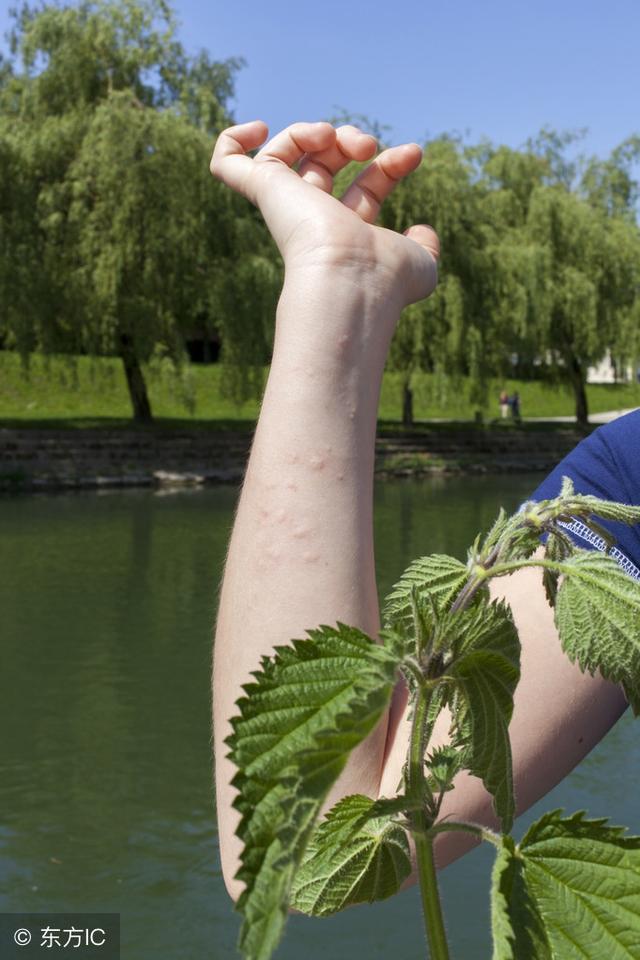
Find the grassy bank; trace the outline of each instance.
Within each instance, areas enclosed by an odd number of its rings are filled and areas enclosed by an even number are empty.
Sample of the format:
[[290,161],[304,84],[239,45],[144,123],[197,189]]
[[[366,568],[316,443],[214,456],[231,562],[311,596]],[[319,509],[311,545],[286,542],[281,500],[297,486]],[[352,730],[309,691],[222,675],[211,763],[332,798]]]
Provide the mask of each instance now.
[[[74,426],[130,424],[131,410],[121,362],[110,358],[94,359],[83,357],[74,359],[33,357],[27,372],[16,354],[0,350],[0,422],[26,426],[31,423]],[[250,427],[257,416],[260,402],[256,399],[239,406],[221,396],[221,370],[219,366],[190,365],[179,382],[167,367],[158,366],[146,372],[153,412],[162,425],[203,426],[215,421],[221,427]],[[475,406],[468,401],[468,388],[466,382],[439,384],[429,374],[419,374],[414,379],[414,411],[416,419],[449,418],[456,420],[473,420]],[[498,416],[497,396],[502,388],[520,393],[523,417],[553,417],[573,414],[573,397],[565,390],[543,386],[539,383],[506,380],[494,383],[491,392],[491,405],[484,413],[489,419]],[[588,385],[590,413],[640,406],[640,384],[624,385]],[[379,415],[381,420],[393,422],[400,419],[402,377],[388,372],[384,378]],[[191,412],[180,399],[185,395],[191,396],[194,404]]]

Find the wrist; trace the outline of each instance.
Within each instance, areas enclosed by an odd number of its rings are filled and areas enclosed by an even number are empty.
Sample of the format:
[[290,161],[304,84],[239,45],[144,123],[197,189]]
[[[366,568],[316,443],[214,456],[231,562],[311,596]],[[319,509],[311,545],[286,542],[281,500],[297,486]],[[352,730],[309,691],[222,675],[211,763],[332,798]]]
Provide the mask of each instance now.
[[358,266],[335,268],[317,265],[287,269],[284,284],[278,305],[274,346],[274,361],[301,364],[318,377],[348,376],[351,381],[381,379],[390,342],[400,316],[402,304],[397,294],[375,271]]

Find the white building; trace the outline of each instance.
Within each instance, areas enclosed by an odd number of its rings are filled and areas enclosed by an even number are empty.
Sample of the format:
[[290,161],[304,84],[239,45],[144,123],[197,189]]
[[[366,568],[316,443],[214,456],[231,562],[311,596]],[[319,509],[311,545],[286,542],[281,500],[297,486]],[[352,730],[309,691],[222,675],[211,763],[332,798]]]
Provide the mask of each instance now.
[[597,364],[589,368],[587,374],[587,383],[607,383],[612,384],[616,382],[630,382],[635,379],[633,366],[630,363],[624,370],[619,372],[616,380],[616,372],[609,353],[607,355]]

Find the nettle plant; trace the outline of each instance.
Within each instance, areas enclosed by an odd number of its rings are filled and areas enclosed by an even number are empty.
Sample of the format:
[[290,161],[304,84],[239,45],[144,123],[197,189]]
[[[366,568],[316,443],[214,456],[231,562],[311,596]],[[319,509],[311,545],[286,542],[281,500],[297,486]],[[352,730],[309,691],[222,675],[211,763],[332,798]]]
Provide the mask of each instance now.
[[[576,517],[611,545],[611,536],[594,518],[639,523],[640,509],[575,493],[571,481],[565,477],[559,497],[526,504],[510,518],[502,511],[485,539],[477,538],[465,564],[449,556],[431,555],[412,562],[384,603],[382,632],[376,641],[350,625],[322,626],[263,657],[254,682],[246,683],[227,743],[238,770],[232,782],[239,792],[233,804],[242,815],[237,832],[244,845],[237,877],[246,885],[236,905],[244,916],[238,947],[248,960],[269,960],[281,938],[290,906],[308,915],[327,916],[354,904],[385,899],[396,893],[412,869],[407,831],[413,834],[428,944],[432,960],[449,958],[433,855],[434,838],[443,831],[466,831],[496,846],[491,893],[493,960],[640,959],[640,840],[604,820],[553,810],[533,824],[519,844],[510,836],[515,810],[509,725],[519,676],[520,642],[508,604],[489,600],[488,581],[527,566],[540,566],[563,650],[583,670],[621,684],[636,716],[640,711],[640,586],[605,552],[578,549],[567,534],[566,524]],[[345,796],[317,823],[321,806],[351,752],[378,724],[389,704],[399,671],[410,689],[411,737],[398,796],[375,800],[363,795]],[[443,798],[462,769],[480,778],[491,795],[503,831],[501,835],[476,824],[438,819]],[[452,716],[449,744],[428,750],[434,722],[445,707]],[[544,538],[544,555],[534,554]]]

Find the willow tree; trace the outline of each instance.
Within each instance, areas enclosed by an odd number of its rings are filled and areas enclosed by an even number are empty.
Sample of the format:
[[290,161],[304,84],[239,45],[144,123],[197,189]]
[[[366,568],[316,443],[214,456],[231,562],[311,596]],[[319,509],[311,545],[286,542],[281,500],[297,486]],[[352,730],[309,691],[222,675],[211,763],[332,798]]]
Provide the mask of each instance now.
[[51,297],[34,299],[28,312],[23,306],[34,271],[8,285],[8,339],[20,349],[51,349],[63,342],[66,349],[122,357],[136,419],[147,420],[152,416],[141,365],[160,347],[178,363],[183,353],[184,335],[197,314],[211,310],[215,286],[210,268],[231,227],[232,212],[222,190],[212,184],[207,170],[214,132],[229,121],[225,103],[233,91],[233,77],[240,61],[212,62],[205,53],[190,60],[175,39],[175,25],[169,7],[161,0],[86,1],[74,6],[23,7],[16,19],[12,41],[15,63],[3,78],[0,101],[5,164],[16,154],[30,182],[32,201],[29,228],[37,236],[41,280]]
[[499,353],[515,352],[525,367],[535,363],[538,374],[573,390],[577,422],[583,425],[588,422],[586,371],[608,353],[628,359],[636,348],[638,310],[636,299],[640,278],[640,235],[631,209],[636,195],[629,168],[631,141],[606,161],[591,161],[580,183],[577,178],[578,164],[567,160],[564,151],[574,137],[546,130],[521,151],[489,148],[479,160],[480,178],[487,188],[481,206],[488,260],[487,278],[492,327],[493,358],[487,358],[488,366],[499,367]]
[[402,419],[406,425],[413,421],[413,374],[420,369],[435,372],[437,381],[470,373],[477,390],[484,372],[482,342],[486,329],[486,316],[482,307],[484,288],[483,264],[484,260],[483,242],[478,214],[480,195],[472,177],[472,167],[459,143],[452,138],[443,137],[426,143],[422,164],[412,175],[400,184],[382,209],[381,225],[401,232],[415,222],[429,222],[438,232],[442,252],[437,290],[429,299],[413,305],[403,312],[391,346],[387,368],[402,374]]
[[634,169],[640,161],[640,136],[635,135],[628,138],[611,151],[610,157],[603,159],[594,157],[585,162],[579,186],[579,192],[591,204],[609,216],[620,217],[633,223],[637,222],[638,204],[640,197],[640,187],[633,174]]
[[526,225],[533,193],[544,184],[550,172],[548,159],[527,151],[486,144],[468,151],[475,166],[481,198],[478,211],[484,254],[483,297],[487,319],[487,333],[483,339],[484,367],[496,376],[505,376],[513,372],[512,358],[517,355],[519,368],[530,369],[546,348],[548,321],[548,304],[546,274],[547,261],[545,252],[527,235]]
[[511,372],[511,355],[534,357],[546,347],[544,332],[548,314],[545,254],[525,232],[532,192],[544,184],[551,168],[547,157],[485,143],[471,147],[445,137],[426,144],[422,167],[392,194],[383,223],[400,231],[413,222],[430,222],[440,234],[442,252],[439,286],[432,297],[404,311],[390,351],[390,368],[403,372],[403,420],[410,423],[412,415],[411,375],[419,368],[435,372],[435,384],[448,384],[457,389],[463,375],[467,380],[470,400],[481,409],[487,406],[491,378]]
[[212,236],[205,228],[207,208],[211,201],[206,162],[208,139],[172,109],[159,111],[139,105],[128,91],[113,92],[93,113],[92,120],[66,178],[71,197],[66,226],[68,260],[66,270],[72,285],[73,301],[79,311],[78,334],[81,347],[88,352],[108,353],[114,351],[122,358],[135,416],[139,420],[150,420],[151,411],[141,366],[160,346],[178,365],[184,353],[184,334],[208,305]]
[[52,329],[51,316],[48,322],[42,323],[49,299],[47,286],[42,283],[43,274],[37,270],[43,254],[35,213],[37,194],[35,183],[25,165],[23,153],[13,132],[0,115],[0,345],[17,349],[24,358],[32,351],[42,335]]
[[49,168],[45,164],[45,158],[34,142],[33,129],[19,120],[24,91],[24,79],[16,74],[11,63],[5,61],[0,72],[0,305],[0,336],[3,346],[19,351],[25,361],[37,347],[49,351],[64,349],[65,333],[64,312],[62,308],[64,285],[59,271],[48,271],[49,253],[40,215],[40,203],[49,172],[55,169],[60,152],[64,150],[66,141],[64,133],[49,145]]
[[[637,293],[640,288],[640,234],[635,224],[619,217],[608,217],[575,194],[559,187],[540,187],[533,195],[526,226],[527,238],[538,247],[545,266],[543,282],[546,287],[546,369],[549,375],[567,384],[573,390],[577,423],[585,426],[588,421],[586,382],[588,368],[598,362],[609,352],[621,354],[625,342],[632,348],[637,336]],[[539,324],[541,319],[539,311],[536,318]]]

